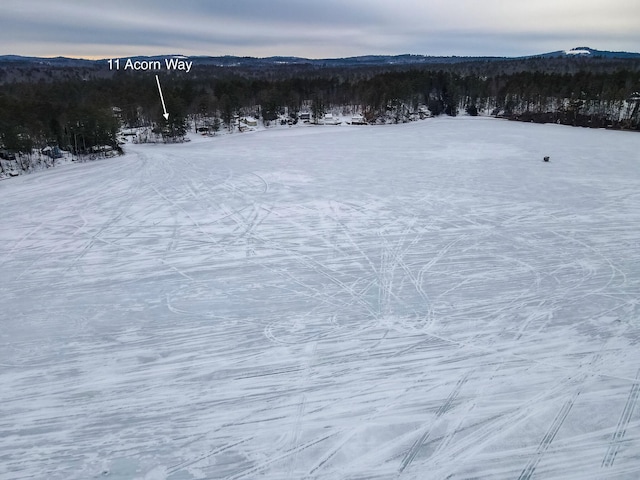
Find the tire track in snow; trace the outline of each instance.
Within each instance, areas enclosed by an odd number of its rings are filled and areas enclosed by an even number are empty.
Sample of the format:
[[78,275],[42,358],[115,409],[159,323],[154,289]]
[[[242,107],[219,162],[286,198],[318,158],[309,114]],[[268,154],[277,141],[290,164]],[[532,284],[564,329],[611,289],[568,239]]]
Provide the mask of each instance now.
[[268,192],[270,187],[268,182],[260,175],[254,172],[250,172],[251,174],[255,176],[262,181],[264,185],[264,189],[262,193],[263,194],[269,193]]
[[[364,297],[364,292],[359,293],[352,288],[337,277],[337,272],[329,273],[333,270],[305,254],[296,252],[290,249],[274,245],[267,245],[271,248],[279,250],[288,255],[295,261],[323,276],[339,287],[350,295],[354,302],[362,306],[374,318],[378,318],[378,312],[368,303]],[[326,296],[326,294],[320,290],[309,286],[300,281],[296,281],[300,284],[312,290],[320,296]]]
[[[542,405],[554,401],[557,395],[573,385],[581,385],[588,375],[584,374],[577,375],[569,374],[556,382],[554,386],[547,390],[543,391],[519,405],[510,409],[503,413],[491,417],[471,426],[472,432],[454,443],[446,450],[441,452],[438,459],[440,464],[451,465],[455,463],[462,464],[467,458],[472,458],[487,447],[533,417]],[[581,391],[579,386],[572,398],[567,401],[572,403]],[[431,471],[437,479],[439,474],[444,476],[444,472]]]
[[[601,251],[596,248],[591,246],[584,242],[575,238],[569,237],[556,231],[549,231],[552,233],[568,242],[580,245],[593,253],[606,262],[611,270],[611,274],[606,284],[598,288],[596,288],[577,297],[580,298],[588,297],[604,290],[612,284],[617,274],[620,274],[623,278],[622,287],[628,283],[626,274],[619,268],[614,265],[610,258],[604,255]],[[577,286],[571,288],[571,290],[577,288]]]
[[199,223],[192,215],[179,205],[161,192],[155,185],[150,186],[154,192],[170,204],[181,211],[192,221],[194,226],[204,235],[215,244],[218,245],[219,241],[214,238],[203,230],[203,229]]
[[[410,307],[392,288],[394,272],[402,256],[400,251],[406,237],[412,228],[413,224],[406,227],[402,233],[397,246],[394,251],[388,247],[388,243],[379,232],[377,237],[382,239],[383,247],[380,254],[380,259],[377,266],[350,234],[349,229],[339,218],[339,212],[334,201],[330,201],[330,207],[333,214],[332,219],[338,225],[349,242],[369,265],[375,279],[373,284],[369,283],[361,294],[355,295],[353,289],[347,286],[334,275],[328,277],[344,289],[355,298],[363,298],[371,286],[378,285],[378,305],[376,310],[365,299],[366,308],[374,318],[379,318],[389,312],[384,309],[390,305],[392,298],[406,307]],[[304,258],[317,263],[313,268],[319,273],[328,276],[326,270],[331,271],[333,270],[305,255]],[[406,250],[419,241],[417,237]],[[419,317],[420,313],[413,309],[413,314]],[[352,205],[346,206],[357,211]]]
[[[293,430],[290,443],[292,448],[299,446],[302,432],[303,420],[305,414],[307,399],[306,395],[304,392],[307,388],[311,374],[311,369],[317,353],[317,342],[315,342],[308,351],[308,356],[303,362],[304,366],[303,373],[299,378],[298,384],[298,388],[303,391],[300,402],[297,409],[293,425]],[[294,472],[297,465],[299,451],[293,455],[288,467],[288,478],[294,478]]]
[[[424,292],[424,288],[423,286],[425,281],[424,277],[430,270],[436,264],[445,257],[445,256],[452,247],[459,242],[466,239],[469,235],[466,234],[458,236],[453,240],[449,242],[437,252],[434,257],[429,260],[426,264],[421,267],[416,277],[417,285],[420,285],[420,290]],[[434,320],[435,314],[434,302],[441,298],[442,296],[467,282],[464,279],[460,284],[438,295],[437,298],[429,302],[429,319],[431,323]]]
[[[357,303],[364,307],[372,316],[377,317],[376,313],[368,302],[364,298],[368,287],[361,292],[357,292],[353,287],[348,285],[338,278],[337,273],[327,266],[319,262],[310,256],[280,245],[276,242],[254,232],[255,228],[261,224],[272,211],[273,207],[269,208],[259,207],[254,204],[253,217],[248,219],[242,215],[234,214],[229,215],[240,227],[245,229],[240,238],[249,235],[261,241],[263,246],[282,252],[290,258],[321,275],[328,279],[350,295],[353,301],[345,305],[346,306]],[[308,286],[299,280],[295,282],[308,288],[317,295],[326,297],[327,295],[317,288]],[[258,221],[258,212],[261,208],[268,214]]]
[[235,442],[228,443],[220,447],[214,449],[193,459],[186,460],[178,464],[170,466],[167,470],[167,474],[171,475],[192,466],[213,456],[226,451],[232,448],[252,440],[253,437],[249,437]]
[[[422,380],[417,378],[414,383],[409,385],[399,392],[384,405],[376,408],[362,419],[359,425],[347,431],[342,432],[342,438],[337,441],[315,464],[308,472],[304,478],[312,478],[320,470],[324,468],[342,449],[352,438],[361,433],[377,418],[383,413],[394,410],[409,391],[415,388]],[[381,455],[380,451],[374,451],[361,456],[357,460],[363,462],[369,459],[374,459],[379,462]],[[404,443],[404,438],[409,439],[414,436],[414,432],[404,433],[398,440],[397,438],[386,443],[390,445],[396,445]],[[358,391],[354,396],[354,398],[364,393],[369,393],[372,388]],[[445,409],[442,405],[439,410],[447,411],[452,403],[445,401]],[[467,380],[463,377],[464,382],[459,381],[457,387],[458,391]],[[328,406],[325,405],[309,413],[314,413]],[[431,387],[427,391],[433,390],[443,384],[439,384]],[[391,461],[396,456],[389,456],[384,463]],[[348,399],[342,399],[331,403],[338,403]],[[471,372],[465,375],[467,378]],[[447,399],[451,399],[451,393]],[[373,391],[377,388],[373,386]]]
[[[293,432],[292,432],[290,444],[294,448],[299,445],[302,431],[303,417],[305,412],[307,399],[305,394],[303,393],[295,415]],[[294,473],[298,458],[298,452],[296,452],[291,459],[288,469],[287,478],[294,478]]]
[[[399,251],[404,240],[411,229],[411,226],[407,226],[401,234],[394,249],[380,229],[377,233],[377,237],[381,243],[380,265],[379,270],[380,272],[378,284],[379,289],[378,296],[378,310],[380,315],[389,315],[391,312],[391,298],[393,290],[393,285],[396,268],[400,262]],[[390,225],[384,228],[390,228]],[[394,295],[395,299],[398,296]]]
[[[281,276],[285,276],[289,278],[299,285],[313,293],[310,297],[334,307],[338,307],[345,308],[358,303],[362,304],[368,310],[372,312],[370,305],[363,299],[365,292],[358,292],[348,286],[339,280],[335,278],[326,272],[316,271],[318,273],[330,279],[335,284],[341,287],[341,291],[345,291],[351,294],[351,301],[348,302],[340,299],[335,298],[337,294],[327,294],[317,288],[307,284],[302,281],[297,279],[294,275],[287,271],[282,271],[268,267],[263,263],[258,263],[258,265],[272,272]],[[315,270],[313,258],[309,263],[303,262],[298,258],[297,260],[307,267]],[[334,303],[332,300],[339,302],[339,304]],[[301,292],[296,292],[292,290],[295,294]]]
[[41,222],[40,224],[33,227],[18,240],[9,251],[5,254],[0,263],[0,267],[5,264],[8,260],[12,258],[13,253],[30,237],[34,234],[38,232],[45,224],[45,222]]
[[[530,480],[534,473],[537,467],[565,421],[582,390],[581,385],[568,400],[563,405],[539,444],[534,457],[530,459],[518,478],[518,480]],[[586,366],[592,366],[601,358],[601,353],[596,353]],[[586,373],[582,373],[575,380],[581,384],[589,375]]]
[[534,456],[527,464],[519,476],[517,480],[530,480],[542,458],[556,436],[570,412],[580,392],[578,389],[573,395],[573,396],[564,403],[552,422],[552,423],[539,444],[537,448]]
[[357,430],[355,430],[347,434],[324,455],[316,463],[314,467],[312,467],[304,478],[308,479],[312,478],[315,473],[326,465],[335,455],[339,453],[342,448],[345,445],[358,433]]
[[435,414],[435,420],[423,433],[420,437],[410,448],[401,461],[399,469],[399,474],[402,474],[413,462],[422,449],[425,443],[430,436],[435,422],[449,411],[452,407],[453,402],[456,400],[462,388],[468,380],[472,372],[469,371],[459,380],[443,404],[438,409]]
[[[146,156],[139,155],[142,162],[142,167],[139,173],[137,182],[129,188],[123,196],[126,200],[119,205],[119,210],[116,215],[112,217],[100,226],[98,230],[95,234],[91,235],[88,242],[77,256],[73,259],[62,273],[64,275],[74,268],[91,249],[97,241],[101,241],[101,235],[124,216],[129,211],[136,201],[136,199],[141,190],[145,181],[145,174],[148,173],[146,168],[147,164]],[[82,211],[80,215],[82,216]]]
[[610,441],[608,449],[602,461],[602,467],[605,468],[612,466],[622,446],[625,435],[636,405],[638,398],[640,395],[640,369],[636,376],[636,382],[632,384],[630,391],[614,432]]
[[[468,416],[476,407],[477,403],[477,399],[482,397],[485,391],[488,387],[488,382],[483,384],[483,386],[476,391],[472,400],[465,405],[465,410],[461,414],[457,416],[456,423],[449,433],[446,433],[442,438],[437,447],[429,459],[437,460],[442,452],[445,451],[456,435],[464,430],[463,425]],[[491,373],[490,378],[493,378],[504,365],[499,363],[495,365]]]
[[275,463],[280,462],[288,458],[323,442],[333,437],[337,436],[340,432],[334,432],[309,441],[303,444],[300,444],[293,448],[287,450],[281,454],[273,457],[270,459],[227,478],[227,480],[239,480],[245,478],[256,478],[255,475]]
[[378,269],[373,261],[370,256],[365,253],[360,246],[353,238],[350,232],[350,229],[345,224],[339,217],[339,212],[335,205],[335,202],[330,202],[330,207],[334,215],[333,219],[340,227],[343,233],[347,239],[356,250],[361,254],[363,259],[368,263],[371,268],[372,272],[379,278],[380,273]]
[[[419,279],[414,273],[404,259],[408,253],[423,237],[421,233],[417,233],[407,245],[405,240],[413,229],[417,219],[413,218],[410,225],[408,225],[402,233],[400,238],[397,242],[396,248],[391,247],[385,237],[381,237],[383,243],[386,247],[393,261],[391,269],[391,274],[398,266],[407,274],[402,280],[408,278],[411,284],[425,303],[427,310],[426,316],[428,321],[432,320],[433,312],[432,303],[427,293],[425,292]],[[392,276],[385,290],[388,291],[385,301],[389,303],[392,292],[392,284],[393,278]],[[423,316],[422,313],[412,308],[414,314],[419,318]],[[400,301],[403,305],[408,306],[405,301]],[[393,294],[396,299],[400,300],[397,294]]]
[[[147,248],[137,248],[129,246],[125,246],[113,241],[95,235],[90,237],[90,241],[94,243],[101,243],[109,246],[124,252],[133,253],[150,257],[181,276],[193,282],[197,281],[173,265],[164,258],[161,258],[155,254],[165,254],[166,257],[167,249],[159,250],[161,249],[155,250]],[[53,283],[52,281],[51,285],[59,285],[60,282]],[[42,258],[44,254],[39,257]],[[88,236],[90,234],[84,234]]]

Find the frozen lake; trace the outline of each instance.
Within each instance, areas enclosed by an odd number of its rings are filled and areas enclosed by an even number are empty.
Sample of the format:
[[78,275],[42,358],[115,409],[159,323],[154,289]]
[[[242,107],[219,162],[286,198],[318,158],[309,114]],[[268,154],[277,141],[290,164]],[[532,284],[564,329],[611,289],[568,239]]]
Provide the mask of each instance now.
[[195,140],[185,145],[131,145],[125,157],[66,167],[0,182],[0,479],[196,479],[445,479],[489,478],[638,479],[640,469],[640,134],[460,117],[378,127],[301,127]]

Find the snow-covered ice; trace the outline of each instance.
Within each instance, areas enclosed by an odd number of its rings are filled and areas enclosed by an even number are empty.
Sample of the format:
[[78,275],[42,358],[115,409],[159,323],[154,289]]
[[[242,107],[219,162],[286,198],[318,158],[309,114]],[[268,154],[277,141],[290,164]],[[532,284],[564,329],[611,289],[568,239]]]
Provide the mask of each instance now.
[[130,145],[124,157],[64,167],[0,183],[0,479],[250,479],[639,478],[640,463],[640,134],[460,117],[389,126],[290,128],[203,139],[183,145]]

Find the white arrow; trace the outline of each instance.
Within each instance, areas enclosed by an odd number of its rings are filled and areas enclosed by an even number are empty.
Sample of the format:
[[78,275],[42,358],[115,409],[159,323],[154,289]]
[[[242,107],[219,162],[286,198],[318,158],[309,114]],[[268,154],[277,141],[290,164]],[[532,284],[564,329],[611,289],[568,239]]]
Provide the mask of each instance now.
[[160,96],[160,97],[162,104],[164,113],[163,115],[166,121],[167,119],[168,121],[169,115],[167,112],[166,107],[163,96],[158,75],[155,75]]

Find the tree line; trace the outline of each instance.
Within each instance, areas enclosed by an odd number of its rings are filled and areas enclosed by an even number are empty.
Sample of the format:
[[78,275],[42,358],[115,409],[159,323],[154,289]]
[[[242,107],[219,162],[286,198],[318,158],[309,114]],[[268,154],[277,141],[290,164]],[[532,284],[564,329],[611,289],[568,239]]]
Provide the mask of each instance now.
[[406,66],[402,68],[298,68],[294,71],[273,69],[242,71],[203,70],[190,74],[167,74],[163,81],[163,91],[170,118],[165,122],[153,74],[136,73],[113,75],[108,78],[81,78],[71,75],[50,81],[17,81],[5,83],[0,91],[0,144],[5,151],[22,152],[53,145],[81,154],[101,145],[118,146],[117,134],[120,128],[147,126],[170,139],[184,135],[189,122],[215,127],[231,128],[236,115],[254,115],[268,124],[287,113],[294,122],[301,111],[308,109],[318,116],[331,109],[346,108],[362,113],[370,123],[409,121],[418,109],[428,109],[431,115],[456,115],[462,111],[472,115],[484,113],[525,120],[608,126],[638,130],[640,126],[638,107],[640,100],[640,70],[632,68],[596,71],[586,70],[567,72],[522,69],[508,73],[492,65],[482,72],[476,63],[472,69],[465,70],[460,65],[449,69]]

